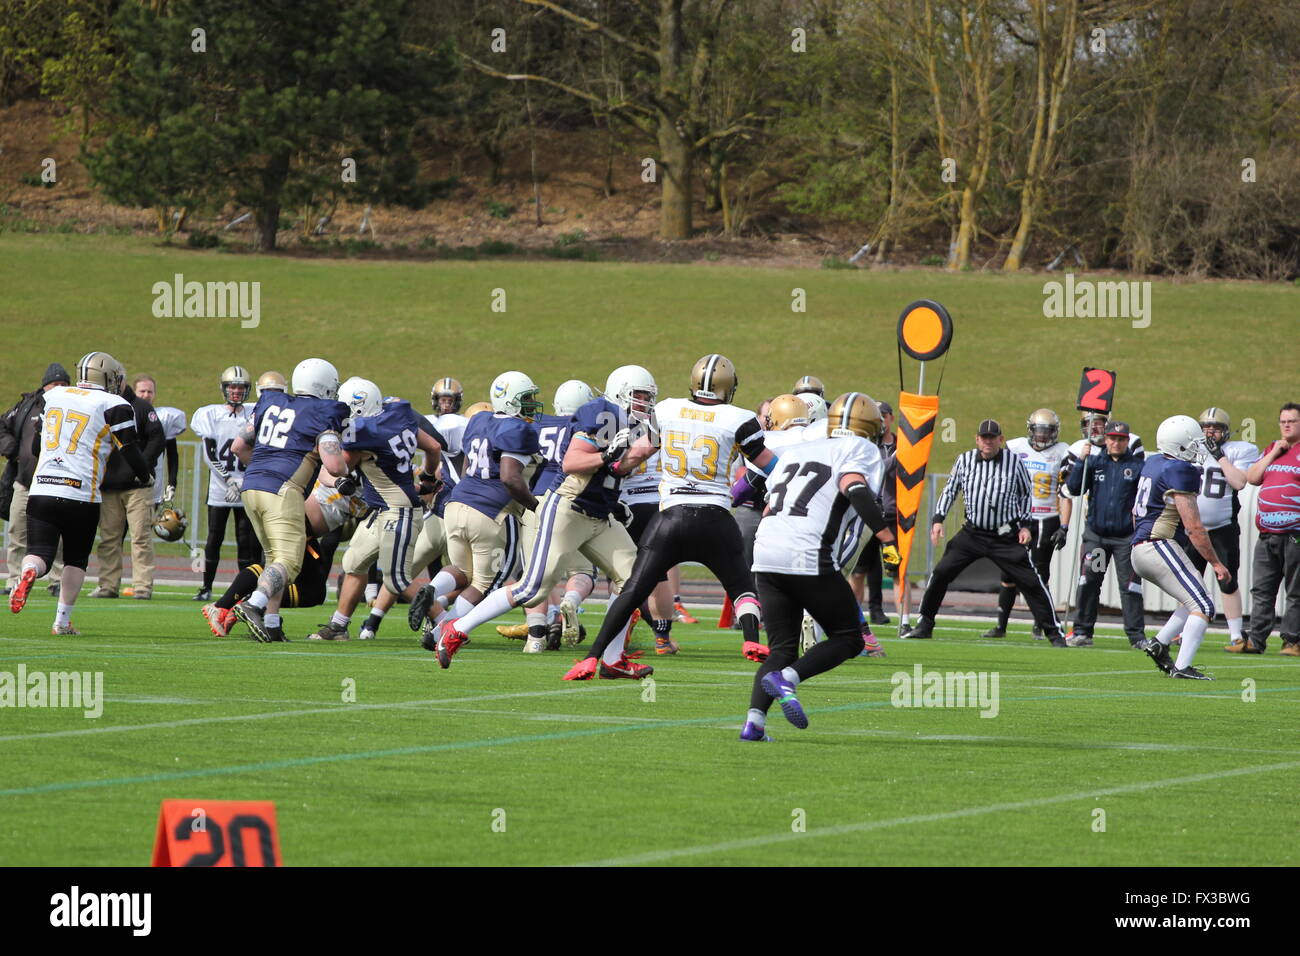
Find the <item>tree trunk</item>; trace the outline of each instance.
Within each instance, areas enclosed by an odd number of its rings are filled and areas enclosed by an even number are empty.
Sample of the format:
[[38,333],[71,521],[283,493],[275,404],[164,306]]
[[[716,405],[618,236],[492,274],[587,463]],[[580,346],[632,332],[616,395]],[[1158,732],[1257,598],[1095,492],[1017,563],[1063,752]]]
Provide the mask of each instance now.
[[269,252],[275,249],[281,203],[281,193],[288,176],[290,154],[286,150],[271,157],[262,171],[262,196],[255,213],[255,250],[261,252]]
[[677,120],[687,118],[683,115],[670,115],[668,108],[677,114],[687,110],[687,98],[680,84],[686,80],[682,63],[683,51],[682,0],[661,0],[659,23],[660,31],[660,81],[659,85],[660,105],[657,111],[659,149],[660,153],[661,211],[660,238],[666,240],[689,239],[692,232],[692,190],[693,144],[687,140],[689,130],[678,130]]

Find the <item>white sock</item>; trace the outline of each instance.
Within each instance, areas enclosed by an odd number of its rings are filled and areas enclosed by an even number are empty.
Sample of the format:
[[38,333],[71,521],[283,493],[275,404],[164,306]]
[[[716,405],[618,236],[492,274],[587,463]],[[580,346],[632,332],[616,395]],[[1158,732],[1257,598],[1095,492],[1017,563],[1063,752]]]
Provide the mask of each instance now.
[[60,627],[69,625],[73,605],[58,602],[56,612],[55,625]]
[[781,676],[794,686],[798,685],[800,681],[800,677],[793,667],[787,667],[782,669]]
[[445,609],[435,617],[434,622],[435,626],[439,628],[446,621],[454,617],[454,612],[450,609]]
[[905,611],[900,617],[900,624],[903,629],[909,628],[910,624],[910,619],[908,614]]
[[1179,653],[1175,663],[1178,670],[1190,666],[1194,657],[1202,642],[1209,621],[1198,616],[1189,616],[1187,621],[1182,630],[1182,640]]
[[260,610],[265,611],[268,605],[268,598],[266,594],[256,590],[246,598],[247,603]]
[[380,585],[372,583],[367,583],[364,594],[366,603],[371,602],[375,600],[379,592]]
[[351,617],[347,615],[344,615],[336,610],[332,615],[331,623],[343,628],[348,627]]
[[1235,641],[1243,638],[1243,617],[1230,618],[1227,622],[1231,639]]
[[581,605],[584,599],[580,592],[571,589],[566,591],[564,595],[564,600],[572,603],[575,607]]
[[548,624],[556,619],[560,614],[560,610],[558,605],[548,605],[547,609],[544,616],[545,622]]
[[1189,613],[1186,608],[1180,606],[1171,615],[1166,624],[1157,635],[1157,640],[1162,644],[1169,646],[1174,638],[1183,631],[1185,623],[1188,619]]
[[381,608],[377,605],[370,609],[370,616],[380,620],[385,616],[387,609]]
[[441,570],[432,580],[431,584],[437,597],[442,598],[455,589],[456,585],[456,577],[446,570]]
[[280,627],[282,622],[281,616],[279,613],[269,612],[264,616],[264,622],[267,628],[276,628]]
[[[513,609],[509,588],[501,587],[487,596],[476,606],[471,606],[470,610],[458,619],[455,629],[463,634],[468,634],[477,627]],[[462,599],[458,599],[456,604],[458,609]]]
[[[35,569],[37,578],[39,578],[44,575],[47,569],[47,565],[40,557],[33,555],[28,555],[24,557],[21,567],[21,571],[24,572],[29,568]],[[17,586],[18,581],[15,581],[10,584],[11,587]]]
[[631,623],[629,620],[629,626],[623,629],[615,639],[610,642],[602,656],[602,660],[609,665],[615,665],[624,655],[627,638],[631,630]]
[[747,721],[758,729],[765,729],[766,713],[756,708],[750,708],[747,713]]
[[474,604],[462,594],[455,600],[452,610],[453,616],[458,617],[466,615],[474,608]]
[[546,627],[550,622],[546,613],[534,610],[530,610],[526,612],[526,623],[529,628],[540,626]]

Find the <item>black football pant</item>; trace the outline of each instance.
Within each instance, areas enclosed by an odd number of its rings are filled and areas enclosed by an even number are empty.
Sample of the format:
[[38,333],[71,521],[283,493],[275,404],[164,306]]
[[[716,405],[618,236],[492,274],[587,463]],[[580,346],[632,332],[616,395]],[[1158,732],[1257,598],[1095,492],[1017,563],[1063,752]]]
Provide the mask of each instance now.
[[[599,634],[587,657],[600,657],[605,649],[626,627],[634,610],[640,606],[672,567],[687,561],[700,562],[717,577],[734,605],[742,596],[755,594],[752,572],[743,561],[743,542],[734,518],[728,510],[714,505],[678,505],[657,512],[641,539],[633,569],[622,591],[609,607]],[[759,626],[752,614],[741,615],[745,640],[759,642]]]
[[[750,707],[767,712],[773,699],[761,688],[761,680],[766,674],[792,666],[801,681],[833,669],[863,650],[862,627],[859,609],[851,588],[841,573],[830,573],[815,576],[757,572],[755,576],[770,650],[769,656],[760,666],[754,678]],[[800,633],[805,609],[825,632],[827,639],[818,643],[803,656],[798,658]]]
[[[64,566],[85,570],[92,550],[99,521],[100,504],[67,499],[46,495],[31,495],[28,499],[26,515],[27,537],[27,553],[39,557],[46,563],[47,574],[62,543]],[[12,587],[17,581],[10,581]]]
[[875,535],[869,534],[851,574],[865,574],[867,603],[870,609],[883,612],[883,569],[881,553],[882,543]]
[[[1030,523],[1031,539],[1027,546],[1030,552],[1033,565],[1044,586],[1048,584],[1050,577],[1050,567],[1054,549],[1052,537],[1060,527],[1060,516],[1053,516],[1043,520],[1035,520]],[[1017,592],[1022,590],[1004,577],[999,595],[998,628],[1005,630],[1014,605]]]
[[203,589],[211,589],[218,567],[228,519],[233,511],[237,546],[237,563],[240,570],[262,562],[262,547],[243,508],[207,505],[208,524],[205,553]]
[[1028,548],[1018,543],[1016,530],[1004,535],[978,529],[968,524],[953,537],[932,574],[920,607],[920,616],[933,623],[949,585],[965,568],[981,557],[987,557],[999,567],[1005,580],[1010,580],[1024,595],[1033,614],[1035,623],[1050,637],[1059,634],[1059,625],[1050,595],[1032,564]]

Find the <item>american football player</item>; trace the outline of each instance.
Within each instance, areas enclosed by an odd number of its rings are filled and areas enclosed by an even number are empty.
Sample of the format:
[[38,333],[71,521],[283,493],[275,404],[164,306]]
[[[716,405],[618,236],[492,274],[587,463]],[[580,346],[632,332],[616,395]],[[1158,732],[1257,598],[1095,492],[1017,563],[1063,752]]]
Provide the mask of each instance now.
[[244,402],[251,382],[247,371],[242,366],[229,366],[220,374],[220,385],[223,403],[200,407],[191,418],[190,427],[201,440],[209,475],[207,499],[207,533],[202,585],[193,599],[206,602],[211,600],[211,590],[218,569],[227,523],[233,514],[236,534],[238,567],[242,569],[261,561],[261,546],[248,519],[241,497],[244,466],[232,450],[238,434],[252,422],[253,406]]
[[[1135,571],[1142,579],[1154,583],[1180,604],[1155,638],[1147,638],[1136,646],[1148,654],[1163,673],[1176,678],[1212,680],[1191,665],[1214,611],[1214,604],[1186,554],[1190,542],[1212,568],[1221,585],[1232,577],[1230,571],[1220,560],[1199,514],[1197,495],[1203,479],[1195,466],[1205,456],[1206,438],[1196,420],[1181,414],[1166,419],[1157,429],[1157,454],[1144,460],[1134,511],[1135,527],[1131,560]],[[1181,632],[1182,638],[1177,660],[1170,659],[1169,645]]]
[[268,391],[288,392],[288,382],[282,374],[273,370],[268,370],[260,375],[256,383],[254,399],[260,399],[263,392]]
[[153,483],[153,474],[136,444],[136,417],[132,407],[121,394],[126,371],[106,352],[89,352],[77,363],[77,386],[54,386],[43,393],[43,427],[40,436],[40,453],[33,476],[27,508],[28,550],[22,561],[20,577],[10,596],[11,612],[20,613],[36,580],[47,572],[61,542],[64,566],[52,634],[78,635],[70,620],[82,583],[99,521],[102,482],[110,452],[116,447],[140,482]]
[[464,431],[468,423],[468,417],[460,414],[463,398],[463,389],[459,381],[450,377],[444,377],[437,380],[432,387],[430,397],[432,409],[432,414],[426,417],[448,444],[444,450],[451,459],[458,473],[463,465],[463,453],[462,442]]

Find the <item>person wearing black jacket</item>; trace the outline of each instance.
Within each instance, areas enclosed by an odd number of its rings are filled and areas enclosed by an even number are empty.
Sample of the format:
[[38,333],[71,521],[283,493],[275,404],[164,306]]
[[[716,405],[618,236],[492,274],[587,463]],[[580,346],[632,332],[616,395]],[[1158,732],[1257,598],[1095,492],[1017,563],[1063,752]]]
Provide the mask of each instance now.
[[[7,562],[7,586],[0,592],[7,595],[20,576],[22,559],[27,550],[27,506],[30,488],[37,461],[33,448],[33,438],[40,428],[44,409],[43,394],[57,385],[70,385],[70,375],[59,362],[48,365],[39,389],[23,394],[17,403],[0,418],[0,455],[10,459],[0,479],[0,517],[8,521]],[[50,593],[58,596],[63,565],[61,545],[51,567]]]
[[1129,425],[1120,421],[1110,421],[1105,434],[1105,454],[1091,456],[1086,463],[1071,470],[1065,486],[1075,498],[1089,495],[1089,507],[1081,544],[1083,581],[1078,587],[1074,626],[1066,642],[1071,646],[1092,646],[1100,592],[1109,561],[1114,560],[1121,598],[1125,630],[1132,646],[1144,640],[1144,607],[1140,581],[1135,583],[1131,560],[1131,539],[1134,529],[1132,513],[1145,456],[1131,451]]
[[[129,526],[132,548],[132,563],[134,598],[142,600],[151,599],[154,575],[152,480],[143,486],[120,451],[115,449],[108,460],[102,486],[103,500],[100,510],[98,557],[99,565],[98,588],[91,594],[91,598],[117,598],[122,575],[123,538]],[[150,464],[157,462],[166,445],[165,434],[151,403],[135,394],[131,386],[124,384],[121,393],[134,410],[136,431],[143,458]]]

